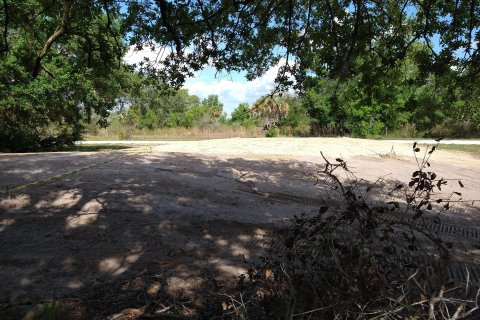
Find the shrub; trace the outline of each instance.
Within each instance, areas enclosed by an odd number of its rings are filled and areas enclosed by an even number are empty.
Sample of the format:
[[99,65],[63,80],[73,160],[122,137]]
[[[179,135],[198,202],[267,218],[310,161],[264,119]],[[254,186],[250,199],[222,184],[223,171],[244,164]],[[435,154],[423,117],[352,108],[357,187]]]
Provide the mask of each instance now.
[[59,124],[49,123],[49,124],[30,127],[18,124],[18,126],[12,125],[7,125],[0,128],[0,151],[9,151],[13,152],[24,151],[55,151],[67,149],[72,147],[76,141],[80,140],[83,132],[83,126],[80,124],[74,124],[70,125],[66,124]]
[[[472,294],[470,283],[463,288],[447,288],[445,275],[451,259],[450,252],[453,244],[445,241],[437,234],[428,229],[423,216],[434,213],[437,218],[448,209],[459,193],[455,192],[445,198],[439,198],[435,192],[447,184],[447,180],[438,177],[430,169],[429,159],[437,146],[433,146],[424,154],[408,185],[394,184],[387,193],[378,187],[384,182],[381,178],[374,184],[366,183],[356,178],[349,170],[346,162],[341,159],[331,162],[324,157],[325,167],[317,176],[317,182],[322,181],[331,196],[314,216],[301,215],[295,216],[290,226],[280,232],[272,248],[277,248],[239,279],[240,299],[233,297],[224,303],[224,309],[238,319],[270,319],[446,319],[446,315],[457,314],[456,319],[466,318],[478,311],[479,290],[474,299],[468,299]],[[436,271],[433,277],[428,271],[432,268]],[[421,150],[414,144],[415,155]]]
[[275,127],[269,129],[268,130],[265,135],[267,137],[278,137],[279,135],[279,129]]

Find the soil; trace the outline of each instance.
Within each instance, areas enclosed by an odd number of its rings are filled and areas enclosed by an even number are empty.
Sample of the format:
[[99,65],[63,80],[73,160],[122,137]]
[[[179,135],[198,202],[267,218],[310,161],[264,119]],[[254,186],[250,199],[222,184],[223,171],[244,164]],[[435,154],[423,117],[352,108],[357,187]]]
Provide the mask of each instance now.
[[[216,304],[223,298],[213,299],[207,292],[215,291],[221,294],[264,253],[269,232],[287,225],[295,213],[314,214],[326,197],[328,188],[314,179],[325,163],[320,152],[332,161],[339,157],[346,161],[357,177],[372,183],[383,177],[377,184],[379,196],[397,183],[407,183],[417,166],[411,146],[389,142],[343,138],[309,138],[239,139],[172,142],[120,152],[96,153],[56,153],[0,154],[0,318],[15,319],[27,313],[36,303],[44,303],[54,298],[75,306],[78,317],[90,318],[131,319],[179,314],[209,318],[221,312],[203,307]],[[436,151],[429,162],[439,177],[455,179],[450,181],[451,188],[443,189],[438,197],[446,197],[453,191],[461,191],[463,199],[480,200],[480,159],[466,152]],[[472,236],[459,238],[468,252],[467,263],[480,265],[480,211],[477,203],[458,202],[444,220]],[[465,187],[461,189],[456,179],[460,179]],[[424,149],[418,155],[423,158]]]

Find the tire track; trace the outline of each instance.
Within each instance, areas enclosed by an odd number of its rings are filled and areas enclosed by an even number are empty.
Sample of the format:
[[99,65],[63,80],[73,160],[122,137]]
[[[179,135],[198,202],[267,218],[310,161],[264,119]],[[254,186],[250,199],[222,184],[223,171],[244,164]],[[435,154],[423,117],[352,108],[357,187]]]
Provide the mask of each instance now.
[[5,194],[10,196],[12,192],[29,188],[30,187],[48,182],[57,179],[61,179],[65,177],[82,171],[108,163],[119,160],[121,160],[138,155],[146,153],[151,153],[151,151],[144,151],[142,152],[137,152],[125,155],[118,157],[111,158],[100,162],[94,163],[78,168],[55,175],[48,177],[29,182],[21,185],[5,189],[7,190],[0,190],[0,195]]
[[[425,216],[423,219],[414,221],[413,226],[419,228],[425,228],[431,232],[438,234],[440,237],[445,238],[455,237],[462,245],[479,243],[480,237],[480,228],[475,227],[458,225],[450,222],[437,222]],[[468,281],[476,287],[480,287],[480,264],[465,262],[453,261],[446,269],[445,277],[448,282],[461,283],[466,283]],[[253,194],[276,201],[292,201],[303,204],[315,206],[325,205],[325,202],[317,199],[282,193],[262,193],[257,191]],[[277,241],[273,238],[268,238],[264,239],[254,239],[247,244],[247,248],[254,249],[262,248],[266,252],[270,251],[275,252],[283,252],[287,249],[283,241]],[[386,212],[381,214],[380,218],[388,221],[402,223],[408,223],[409,219],[405,219],[404,217]],[[425,270],[431,277],[438,277],[442,271],[431,264],[426,263]],[[426,261],[425,257],[418,257],[418,261],[425,266]],[[399,257],[399,259],[405,259],[406,257]]]
[[[426,227],[429,231],[441,234],[458,236],[475,240],[480,240],[480,228],[464,226],[446,222],[436,222],[432,219],[426,217],[421,220],[417,220],[414,224],[415,227]],[[320,206],[325,205],[325,201],[313,198],[283,193],[269,193],[267,192],[263,193],[258,191],[253,194],[273,200],[282,201],[292,201],[298,203],[315,206]],[[380,214],[380,218],[388,221],[397,222],[408,222],[408,219],[403,218],[401,215],[396,215],[387,212]]]

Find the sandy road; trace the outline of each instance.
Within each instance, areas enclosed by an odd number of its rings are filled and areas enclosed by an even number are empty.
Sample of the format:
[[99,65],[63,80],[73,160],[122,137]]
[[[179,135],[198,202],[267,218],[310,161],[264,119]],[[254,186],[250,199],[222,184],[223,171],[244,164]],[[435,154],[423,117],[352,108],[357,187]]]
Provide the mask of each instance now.
[[[245,271],[244,257],[250,261],[263,252],[263,241],[268,230],[287,224],[294,213],[317,211],[324,190],[322,185],[315,185],[312,176],[323,164],[320,152],[330,159],[342,156],[359,177],[369,181],[385,176],[385,185],[408,181],[416,165],[411,146],[389,142],[340,138],[270,139],[256,138],[177,142],[165,142],[151,146],[151,154],[132,149],[126,158],[124,153],[63,153],[0,155],[0,190],[70,172],[66,175],[13,191],[12,195],[0,194],[0,303],[6,307],[51,298],[52,294],[79,299],[82,305],[96,311],[104,299],[115,302],[105,312],[119,311],[127,301],[135,301],[138,296],[153,300],[167,296],[190,301],[193,293],[232,279]],[[480,199],[480,160],[467,153],[437,151],[430,162],[438,175],[462,180],[465,186],[462,192],[465,199]],[[454,220],[461,230],[469,230],[467,242],[476,241],[479,216],[478,206],[465,204]],[[468,251],[470,261],[475,261],[480,255],[479,248],[471,247]],[[453,233],[447,223],[444,230]]]

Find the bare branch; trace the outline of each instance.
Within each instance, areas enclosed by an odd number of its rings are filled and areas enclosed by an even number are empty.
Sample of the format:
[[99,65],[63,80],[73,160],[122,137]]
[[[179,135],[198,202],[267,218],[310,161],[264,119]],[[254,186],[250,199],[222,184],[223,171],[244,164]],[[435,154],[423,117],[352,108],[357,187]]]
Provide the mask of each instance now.
[[119,59],[119,65],[121,62],[122,47],[119,40],[117,39],[119,38],[112,25],[113,25],[109,8],[108,7],[107,2],[104,0],[103,2],[103,6],[107,16],[107,27],[114,38],[116,45],[118,49]]
[[46,56],[53,43],[57,40],[66,32],[69,15],[70,5],[70,0],[63,0],[63,10],[60,27],[57,28],[53,34],[49,37],[45,43],[43,48],[37,55],[32,73],[32,75],[35,79],[39,74],[41,69],[41,63],[42,59]]
[[162,22],[164,26],[170,34],[172,37],[176,47],[177,54],[182,52],[182,47],[181,43],[180,38],[175,28],[170,24],[169,20],[170,16],[169,13],[167,6],[167,2],[164,0],[157,0],[157,3],[160,9]]
[[3,0],[3,6],[5,18],[4,25],[4,30],[3,34],[4,38],[4,45],[5,45],[2,51],[7,52],[9,51],[8,36],[8,28],[9,20],[8,7],[7,0]]
[[50,77],[54,79],[56,78],[54,74],[44,66],[42,65],[41,64],[41,69],[45,71]]

